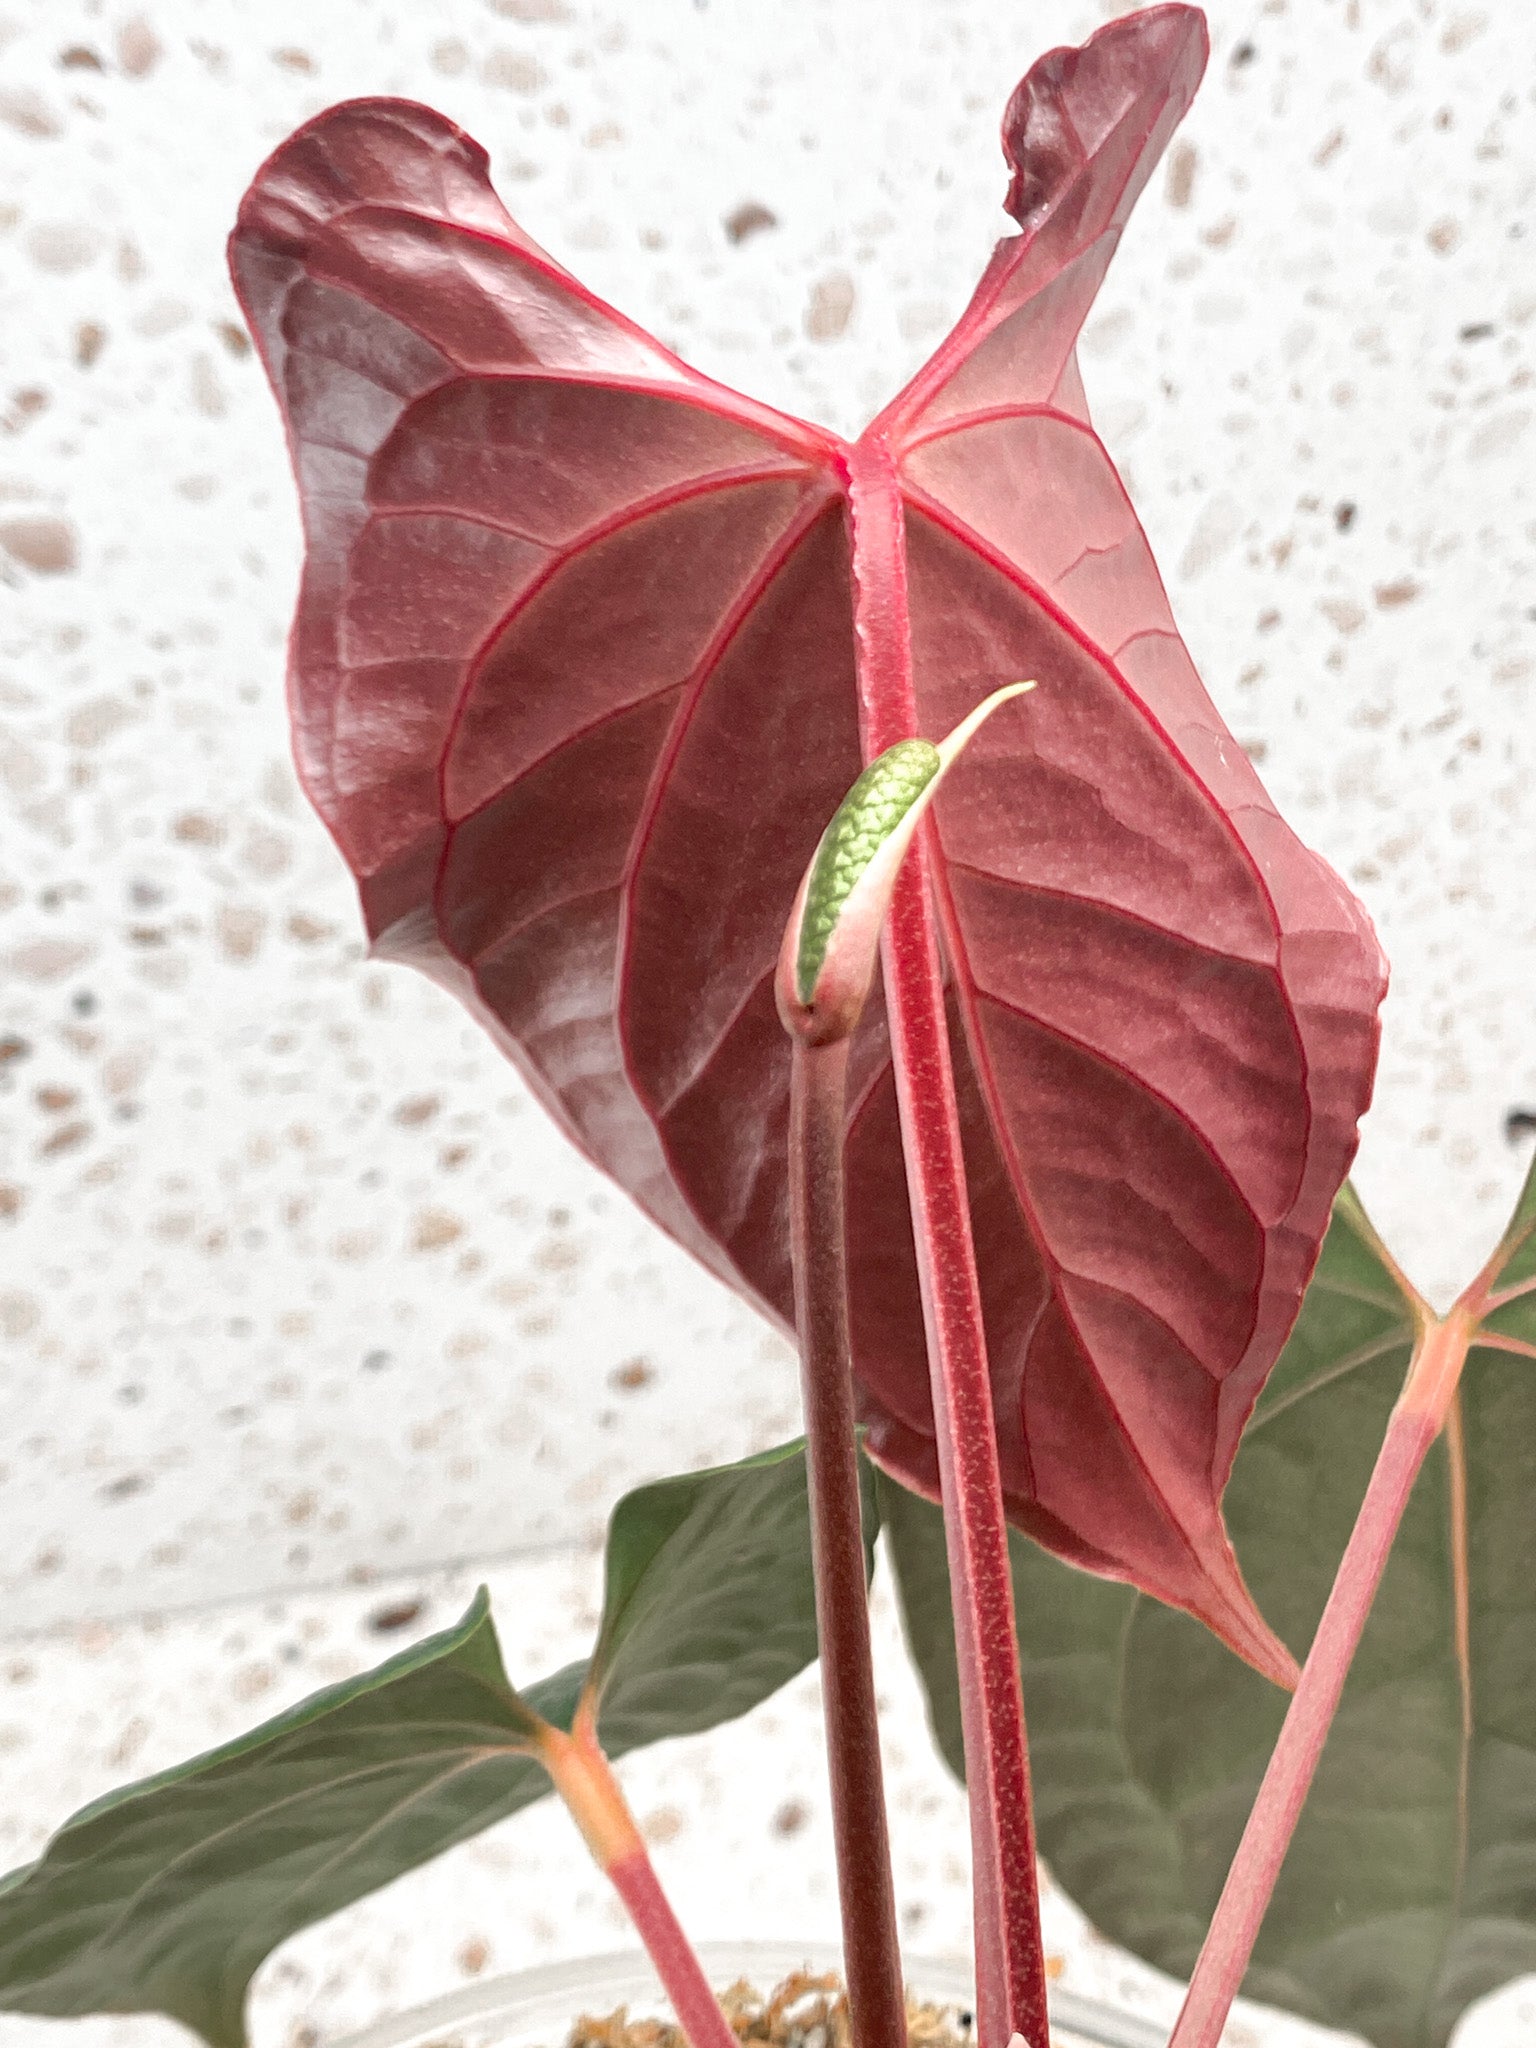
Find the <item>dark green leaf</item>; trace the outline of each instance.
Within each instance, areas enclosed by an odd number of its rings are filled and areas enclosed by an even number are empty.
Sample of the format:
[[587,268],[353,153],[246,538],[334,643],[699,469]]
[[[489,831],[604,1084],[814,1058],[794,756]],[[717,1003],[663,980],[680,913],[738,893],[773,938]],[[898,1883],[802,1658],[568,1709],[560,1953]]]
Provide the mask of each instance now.
[[[1379,2048],[1440,2048],[1466,2004],[1536,1964],[1536,1359],[1480,1346],[1471,1353],[1453,1423],[1433,1450],[1416,1489],[1244,1987],[1250,1995],[1364,2035]],[[1071,1571],[1020,1538],[1013,1545],[1014,1577],[1041,1846],[1065,1889],[1106,1933],[1177,1976],[1191,1967],[1287,1703],[1197,1624],[1121,1585]],[[1298,1656],[1307,1649],[1408,1362],[1412,1332],[1407,1303],[1353,1195],[1345,1190],[1299,1322],[1244,1440],[1225,1506],[1245,1575],[1264,1613]],[[934,1509],[882,1481],[882,1513],[937,1739],[952,1767],[960,1764],[958,1709],[941,1532]],[[1506,1244],[1505,1286],[1536,1270],[1536,1176]],[[1536,1343],[1536,1289],[1491,1317],[1500,1332]]]
[[[593,1676],[600,1693],[599,1729],[604,1748],[615,1755],[666,1736],[698,1731],[741,1715],[802,1670],[816,1655],[816,1630],[804,1450],[798,1442],[728,1467],[663,1480],[624,1497],[610,1524],[604,1613],[593,1657]],[[877,1525],[872,1476],[865,1467],[864,1526],[871,1546]]]
[[[0,1881],[0,2008],[61,2016],[102,2011],[162,2011],[187,2023],[218,2048],[241,2048],[245,1993],[253,1971],[279,1942],[544,1795],[550,1780],[525,1747],[544,1721],[569,1729],[589,1668],[578,1662],[519,1694],[509,1685],[483,1590],[461,1622],[358,1678],[325,1690],[232,1743],[98,1801],[67,1821],[38,1861]],[[621,1501],[610,1524],[605,1605],[597,1649],[603,1738],[611,1754],[711,1726],[746,1711],[814,1660],[816,1641],[803,1452],[796,1444],[734,1466],[649,1485]]]
[[[506,1681],[483,1589],[461,1622],[356,1679],[328,1688],[236,1741],[89,1805],[64,1826],[38,1862],[8,1876],[0,1890],[0,2004],[11,2010],[58,2015],[161,2010],[220,2044],[240,2044],[245,1990],[257,1965],[279,1941],[542,1795],[549,1780],[529,1755],[509,1753],[535,1723]],[[572,1690],[565,1673],[525,1696],[534,1711],[562,1706]]]

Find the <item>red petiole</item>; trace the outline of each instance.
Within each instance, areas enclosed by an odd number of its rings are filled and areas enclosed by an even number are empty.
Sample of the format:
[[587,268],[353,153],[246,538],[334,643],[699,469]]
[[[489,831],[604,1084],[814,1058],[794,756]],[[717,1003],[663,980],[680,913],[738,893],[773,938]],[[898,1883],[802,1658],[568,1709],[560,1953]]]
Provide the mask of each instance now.
[[648,1954],[691,2048],[739,2048],[736,2037],[660,1884],[635,1821],[599,1743],[590,1713],[582,1710],[569,1734],[551,1726],[545,1729],[536,1751],[598,1864],[614,1886]]
[[[982,1313],[927,866],[927,820],[898,878],[882,942],[887,1004],[928,1344],[956,1635],[971,1824],[979,2039],[982,2048],[999,2048],[1017,2032],[1031,2048],[1049,2048],[1028,1762],[1004,1512]],[[866,761],[918,730],[907,604],[904,521],[894,461],[884,441],[867,436],[848,451],[861,733]]]
[[1443,1320],[1434,1314],[1405,1280],[1400,1281],[1413,1306],[1419,1331],[1403,1389],[1393,1411],[1357,1518],[1278,1739],[1215,1910],[1170,2042],[1170,2048],[1218,2048],[1228,2013],[1240,1989],[1406,1507],[1425,1458],[1443,1429],[1457,1429],[1456,1393],[1470,1344],[1492,1342],[1477,1327],[1492,1302],[1484,1271]]

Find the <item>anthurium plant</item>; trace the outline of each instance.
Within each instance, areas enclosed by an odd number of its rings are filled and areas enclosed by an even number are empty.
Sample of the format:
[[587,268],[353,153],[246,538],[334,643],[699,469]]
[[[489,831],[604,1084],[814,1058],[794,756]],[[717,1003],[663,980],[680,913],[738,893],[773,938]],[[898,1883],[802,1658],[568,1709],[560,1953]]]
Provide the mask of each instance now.
[[1440,1317],[1397,1268],[1344,1181],[1372,1084],[1385,965],[1363,908],[1281,819],[1195,674],[1126,492],[1091,426],[1074,347],[1131,208],[1199,84],[1207,47],[1199,11],[1165,4],[1037,61],[1005,110],[1008,234],[950,336],[852,443],[703,377],[586,290],[503,212],[476,142],[419,104],[359,100],[310,121],[257,172],[230,242],[234,278],[286,423],[308,540],[288,681],[304,786],[356,876],[372,945],[460,993],[571,1138],[675,1238],[800,1342],[805,1443],[640,1489],[614,1510],[598,1640],[582,1665],[514,1686],[483,1598],[457,1626],[190,1763],[96,1802],[0,1889],[0,2005],[37,2013],[162,2010],[237,2048],[250,1973],[284,1937],[554,1789],[632,1914],[694,2048],[732,2037],[631,1821],[611,1760],[744,1712],[819,1656],[854,2048],[899,2048],[906,2035],[866,1606],[879,1532],[943,1754],[969,1786],[980,2048],[1049,2048],[1036,1849],[1106,1932],[1192,1981],[1171,2048],[1214,2048],[1238,1987],[1395,2048],[1439,2048],[1468,2001],[1536,1963],[1536,1641],[1529,1505],[1536,1492],[1536,1183],[1483,1271]]

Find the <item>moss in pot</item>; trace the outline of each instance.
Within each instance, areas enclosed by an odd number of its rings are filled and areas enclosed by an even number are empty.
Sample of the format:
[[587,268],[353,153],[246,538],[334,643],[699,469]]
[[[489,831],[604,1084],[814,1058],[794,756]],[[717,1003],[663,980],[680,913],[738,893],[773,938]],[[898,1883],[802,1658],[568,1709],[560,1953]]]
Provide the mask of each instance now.
[[[628,1952],[548,1965],[486,1981],[337,2039],[333,2048],[683,2048],[657,1977],[643,1953]],[[821,1944],[701,1942],[697,1951],[739,2039],[760,2048],[846,2048],[849,2029],[838,1954]],[[953,1960],[908,1958],[908,2032],[911,2048],[969,2048],[975,2037],[970,1966]],[[1069,1993],[1053,1994],[1053,2048],[1163,2048],[1167,2030]]]
[[[1003,122],[1013,221],[953,334],[853,443],[706,380],[589,294],[500,211],[479,146],[431,110],[393,99],[349,102],[307,123],[256,175],[230,246],[235,279],[290,431],[310,548],[289,675],[300,772],[358,879],[371,941],[463,993],[573,1137],[671,1233],[800,1340],[806,1440],[637,1489],[612,1513],[601,1624],[588,1659],[514,1685],[483,1594],[456,1625],[211,1752],[87,1807],[0,1890],[0,2005],[19,2012],[164,2011],[219,2048],[242,2048],[251,1973],[288,1936],[553,1791],[627,1908],[689,2048],[734,2048],[721,1976],[678,1925],[612,1768],[628,1751],[740,1716],[820,1657],[851,2048],[902,2048],[908,1976],[897,1943],[866,1602],[880,1533],[941,1749],[968,1786],[975,1903],[974,2036],[982,2048],[1049,2048],[1036,1841],[1101,1927],[1192,1981],[1169,2048],[1214,2048],[1239,1986],[1393,2048],[1439,2048],[1467,2001],[1536,1962],[1532,1698],[1509,1669],[1534,1597],[1517,1530],[1536,1445],[1536,1187],[1461,1300],[1437,1316],[1393,1263],[1344,1181],[1372,1083],[1384,966],[1362,907],[1284,825],[1194,676],[1123,489],[1087,420],[1074,343],[1127,214],[1198,84],[1207,48],[1197,9],[1149,7],[1031,69]],[[1419,1676],[1440,1620],[1441,1671],[1403,1739],[1373,1720],[1384,1690]],[[1508,1721],[1473,1771],[1474,1668],[1493,1670]],[[1057,2004],[1058,2036],[1129,2048],[1136,2026]]]

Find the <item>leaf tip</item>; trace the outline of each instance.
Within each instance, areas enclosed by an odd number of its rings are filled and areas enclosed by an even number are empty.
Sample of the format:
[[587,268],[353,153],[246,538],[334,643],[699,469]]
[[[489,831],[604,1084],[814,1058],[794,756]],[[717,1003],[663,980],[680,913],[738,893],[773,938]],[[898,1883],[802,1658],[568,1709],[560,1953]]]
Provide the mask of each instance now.
[[1264,1618],[1247,1587],[1229,1544],[1223,1559],[1207,1561],[1206,1582],[1197,1598],[1186,1603],[1188,1611],[1202,1622],[1240,1658],[1273,1684],[1289,1693],[1295,1690],[1301,1675],[1297,1659]]
[[1128,122],[1139,125],[1144,137],[1138,171],[1147,173],[1195,94],[1208,57],[1208,34],[1202,9],[1174,0],[1174,4],[1149,7],[1106,23],[1082,45],[1051,49],[1035,62],[1011,96],[1002,125],[1003,153],[1012,174],[1004,208],[1027,231],[1039,227],[1069,186],[1087,169],[1115,129]]

